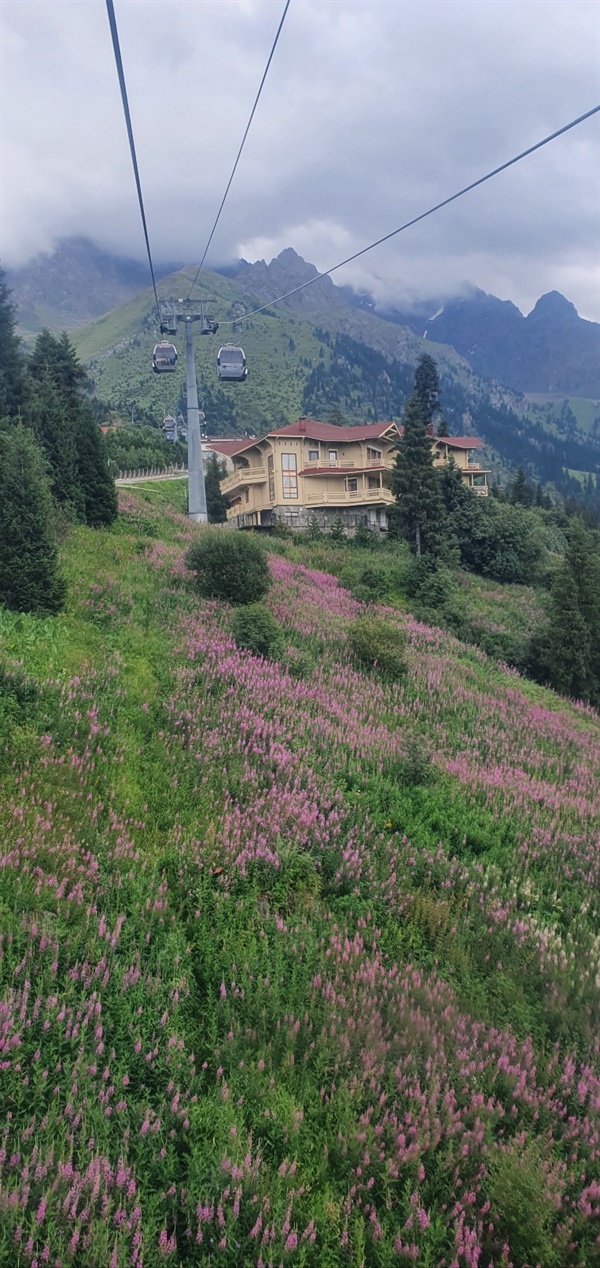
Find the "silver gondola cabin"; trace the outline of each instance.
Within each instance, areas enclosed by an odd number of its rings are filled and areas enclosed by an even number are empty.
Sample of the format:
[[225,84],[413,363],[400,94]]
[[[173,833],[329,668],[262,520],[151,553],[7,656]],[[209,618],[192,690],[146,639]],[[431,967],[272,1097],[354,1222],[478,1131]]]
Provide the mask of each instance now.
[[242,382],[247,378],[248,372],[245,355],[242,348],[232,345],[226,345],[220,348],[217,357],[217,368],[219,380],[230,382]]
[[152,361],[153,369],[155,373],[175,372],[178,356],[177,351],[174,345],[167,341],[162,341],[154,347]]

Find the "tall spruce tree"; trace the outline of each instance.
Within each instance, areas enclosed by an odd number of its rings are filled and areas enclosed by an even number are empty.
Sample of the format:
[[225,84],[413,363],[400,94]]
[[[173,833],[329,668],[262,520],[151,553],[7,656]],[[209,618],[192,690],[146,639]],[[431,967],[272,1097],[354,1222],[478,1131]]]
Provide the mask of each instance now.
[[429,354],[424,354],[417,365],[414,384],[414,394],[418,399],[426,426],[431,428],[441,412],[440,401],[440,391],[439,378],[436,363]]
[[38,337],[29,364],[31,375],[41,384],[51,382],[57,394],[62,409],[64,426],[63,447],[74,452],[77,489],[77,497],[72,499],[88,525],[95,527],[105,526],[111,523],[117,513],[117,499],[115,485],[109,469],[102,436],[90,406],[83,394],[86,381],[86,374],[66,333],[57,338],[45,329]]
[[58,503],[71,508],[76,518],[83,519],[85,510],[83,494],[79,480],[74,425],[59,394],[49,370],[44,368],[34,386],[31,409],[31,419],[34,432],[49,463],[52,495]]
[[580,609],[576,584],[566,559],[561,566],[553,584],[549,616],[542,656],[550,683],[561,694],[589,701],[593,685],[590,672],[591,660],[591,642],[589,629]]
[[205,481],[207,512],[209,523],[224,523],[227,519],[227,502],[221,490],[220,481],[224,478],[226,473],[225,464],[219,460],[215,451],[210,452],[206,466]]
[[21,342],[16,332],[16,312],[4,272],[0,267],[0,418],[17,417],[27,394],[27,386],[25,370],[25,362],[21,352]]
[[415,392],[406,405],[403,418],[403,433],[400,439],[391,482],[397,505],[396,523],[409,544],[412,551],[419,557],[423,554],[438,554],[443,543],[444,511],[441,494],[439,476],[433,464],[434,458],[431,438],[420,398]]
[[82,402],[77,417],[75,433],[79,482],[83,497],[85,522],[92,527],[106,527],[112,523],[117,513],[117,494],[115,484],[109,469],[104,447],[104,438],[89,406],[86,402]]
[[56,613],[63,605],[66,588],[58,566],[58,553],[53,524],[53,508],[44,458],[30,431],[22,426],[15,426],[0,434],[0,601],[12,610],[37,614]]
[[518,467],[511,489],[510,496],[510,500],[514,505],[531,506],[533,501],[533,491],[531,486],[528,481],[523,468]]

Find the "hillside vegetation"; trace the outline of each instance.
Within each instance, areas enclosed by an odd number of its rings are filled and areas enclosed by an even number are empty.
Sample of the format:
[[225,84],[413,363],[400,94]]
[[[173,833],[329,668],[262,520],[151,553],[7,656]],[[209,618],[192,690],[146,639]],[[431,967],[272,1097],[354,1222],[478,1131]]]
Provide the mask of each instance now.
[[[229,605],[198,598],[184,556],[200,532],[171,507],[172,491],[164,486],[121,496],[120,518],[102,533],[75,525],[61,548],[69,595],[64,613],[50,620],[0,611],[2,893],[0,939],[2,1093],[0,1263],[123,1266],[127,1264],[320,1265],[572,1266],[598,1263],[600,1060],[599,1044],[598,875],[600,721],[590,708],[565,702],[403,610],[359,601],[330,574],[298,563],[285,541],[270,556],[272,586],[265,603],[283,632],[278,659],[263,660],[236,646]],[[401,679],[357,662],[356,619],[391,624],[404,635],[406,670]]]

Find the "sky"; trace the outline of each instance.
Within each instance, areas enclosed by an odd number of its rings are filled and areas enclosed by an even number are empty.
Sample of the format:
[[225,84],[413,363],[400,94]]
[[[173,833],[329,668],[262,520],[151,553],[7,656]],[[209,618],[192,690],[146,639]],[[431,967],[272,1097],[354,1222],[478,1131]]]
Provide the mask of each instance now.
[[[600,102],[600,3],[590,0],[293,0],[252,127],[207,263],[219,266],[237,258],[269,260],[289,245],[323,270],[431,206]],[[18,267],[65,236],[84,236],[116,254],[143,259],[145,252],[104,0],[0,0],[0,257],[5,267]],[[283,8],[282,0],[114,0],[153,254],[157,262],[198,263],[224,190]],[[559,289],[589,319],[600,321],[600,115],[476,191],[335,274],[333,281],[372,293],[380,305],[450,297],[472,283],[529,311],[542,293]]]

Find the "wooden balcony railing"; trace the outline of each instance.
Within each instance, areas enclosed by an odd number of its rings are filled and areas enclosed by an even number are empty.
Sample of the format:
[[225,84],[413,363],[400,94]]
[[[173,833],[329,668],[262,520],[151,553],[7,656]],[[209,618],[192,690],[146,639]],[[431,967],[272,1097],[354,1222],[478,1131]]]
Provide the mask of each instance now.
[[242,487],[247,485],[265,483],[267,479],[266,467],[251,466],[237,469],[220,482],[221,491],[225,494],[238,487]]

